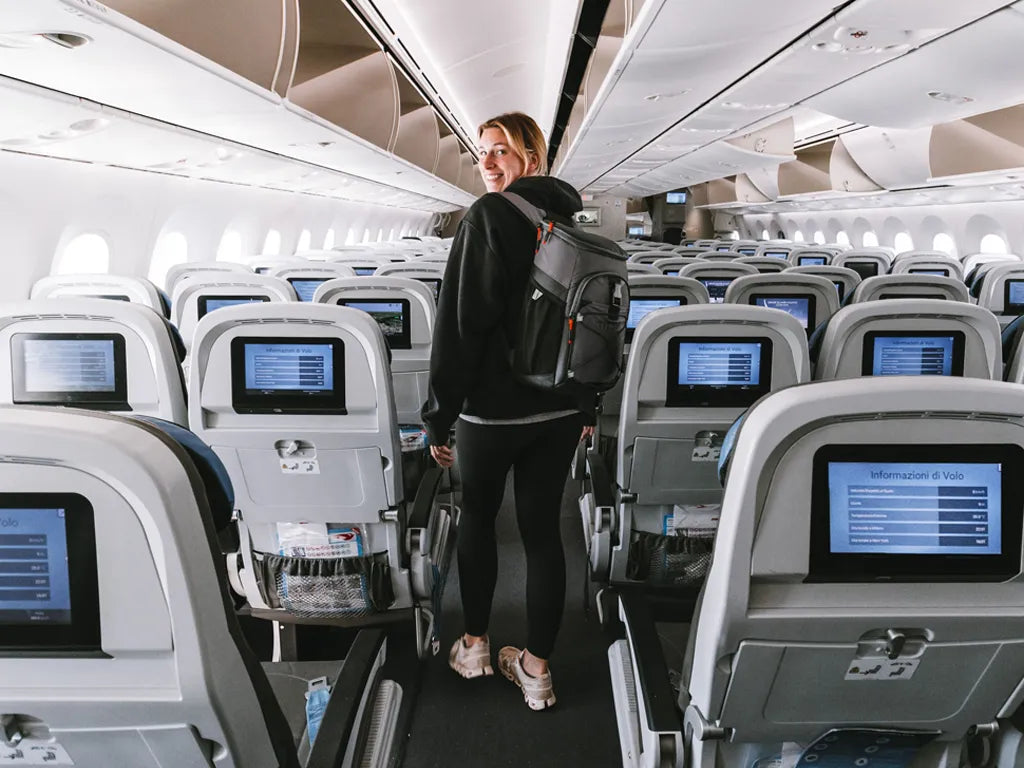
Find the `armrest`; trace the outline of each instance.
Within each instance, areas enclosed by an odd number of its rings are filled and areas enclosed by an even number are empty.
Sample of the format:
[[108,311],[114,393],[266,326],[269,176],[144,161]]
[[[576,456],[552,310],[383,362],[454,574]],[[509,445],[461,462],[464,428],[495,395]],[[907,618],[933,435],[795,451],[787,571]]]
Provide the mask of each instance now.
[[429,523],[431,511],[441,482],[443,470],[435,466],[426,470],[421,478],[407,521],[408,528],[426,528]]
[[587,452],[587,460],[590,471],[591,483],[595,501],[595,507],[606,507],[613,508],[615,504],[615,488],[603,457],[596,449],[592,449]]
[[322,721],[305,768],[336,768],[341,765],[350,742],[357,737],[358,719],[365,689],[372,684],[377,671],[376,659],[384,642],[385,634],[382,629],[359,630],[347,654],[331,693]]
[[676,706],[676,698],[669,681],[669,676],[652,614],[644,596],[639,590],[624,588],[619,593],[620,610],[626,629],[638,684],[637,697],[643,702],[640,714],[650,732],[662,734],[682,734],[683,726],[682,717]]

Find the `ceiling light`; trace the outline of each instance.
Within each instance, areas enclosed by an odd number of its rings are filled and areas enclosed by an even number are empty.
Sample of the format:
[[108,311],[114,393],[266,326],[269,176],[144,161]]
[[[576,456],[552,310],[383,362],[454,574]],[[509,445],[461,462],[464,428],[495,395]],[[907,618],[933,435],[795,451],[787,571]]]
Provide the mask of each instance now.
[[927,95],[936,100],[952,104],[965,104],[975,101],[972,97],[963,96],[940,91],[929,91]]
[[675,98],[690,93],[691,89],[684,89],[679,91],[663,93],[655,93],[643,97],[645,101],[656,102],[662,100]]
[[733,101],[727,101],[720,104],[721,107],[725,109],[736,110],[755,111],[776,110],[791,106],[789,103],[769,104],[745,104]]
[[91,38],[74,33],[64,32],[47,32],[38,34],[43,39],[65,49],[72,49],[80,47],[92,41]]

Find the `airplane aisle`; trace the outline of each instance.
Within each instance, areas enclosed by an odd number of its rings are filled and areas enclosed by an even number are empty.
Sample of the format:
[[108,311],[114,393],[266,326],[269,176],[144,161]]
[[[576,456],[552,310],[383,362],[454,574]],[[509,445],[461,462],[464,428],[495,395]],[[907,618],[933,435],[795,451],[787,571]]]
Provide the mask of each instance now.
[[[458,576],[454,567],[445,593],[441,652],[425,663],[401,767],[406,768],[539,768],[574,765],[596,768],[620,766],[621,762],[606,654],[609,641],[597,623],[596,612],[588,622],[583,612],[581,598],[585,556],[574,484],[570,482],[562,501],[561,528],[567,563],[567,594],[564,618],[552,664],[553,682],[558,702],[552,709],[534,713],[526,705],[519,690],[496,670],[493,677],[464,681],[448,668],[447,658],[451,643],[462,629]],[[498,648],[509,643],[520,647],[525,640],[525,559],[515,522],[510,485],[498,519],[499,574],[489,635],[495,664]]]

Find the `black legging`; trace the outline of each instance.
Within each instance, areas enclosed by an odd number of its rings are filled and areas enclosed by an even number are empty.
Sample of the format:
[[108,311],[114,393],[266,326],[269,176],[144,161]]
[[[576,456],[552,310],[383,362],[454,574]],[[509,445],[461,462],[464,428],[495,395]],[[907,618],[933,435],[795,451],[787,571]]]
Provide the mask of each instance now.
[[458,564],[466,633],[475,636],[486,635],[497,576],[497,549],[494,524],[502,500],[508,471],[514,467],[514,489],[517,520],[527,559],[527,649],[538,658],[549,659],[561,622],[565,597],[565,561],[560,534],[560,504],[569,466],[583,426],[582,416],[576,415],[534,424],[500,426],[475,424],[459,419],[456,424],[457,451],[462,485],[462,516],[458,533]]

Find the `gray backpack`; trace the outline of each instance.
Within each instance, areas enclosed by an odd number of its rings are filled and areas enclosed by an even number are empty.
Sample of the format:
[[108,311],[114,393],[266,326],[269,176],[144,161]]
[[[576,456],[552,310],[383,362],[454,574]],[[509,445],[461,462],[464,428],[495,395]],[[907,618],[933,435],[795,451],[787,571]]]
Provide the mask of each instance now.
[[548,219],[545,212],[515,193],[501,192],[502,196],[537,227],[537,241],[533,265],[527,287],[512,355],[512,371],[518,380],[538,389],[568,393],[601,393],[615,385],[621,375],[626,321],[629,307],[626,256],[618,246],[609,239]]

